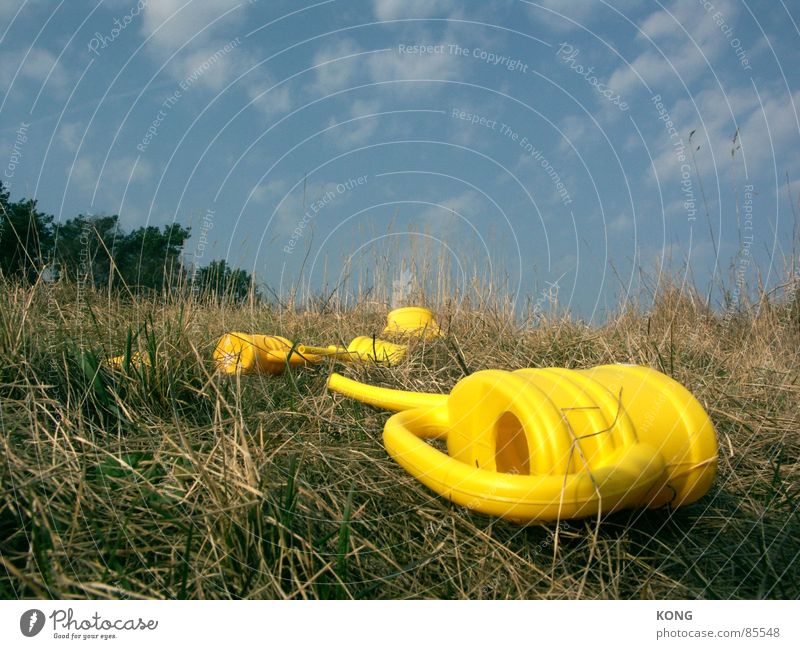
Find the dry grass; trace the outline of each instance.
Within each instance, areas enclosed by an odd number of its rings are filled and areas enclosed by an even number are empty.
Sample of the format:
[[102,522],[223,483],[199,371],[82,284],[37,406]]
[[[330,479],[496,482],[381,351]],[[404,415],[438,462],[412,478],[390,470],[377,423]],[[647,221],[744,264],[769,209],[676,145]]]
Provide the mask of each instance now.
[[[759,308],[726,316],[709,312],[691,291],[665,290],[648,313],[625,312],[598,329],[565,319],[537,322],[515,320],[507,309],[487,304],[438,309],[447,337],[413,347],[410,362],[395,369],[346,369],[379,384],[445,392],[466,372],[489,367],[563,366],[584,367],[607,362],[640,362],[675,376],[699,398],[713,418],[720,440],[720,472],[712,491],[697,504],[677,511],[626,511],[603,519],[523,528],[457,508],[417,484],[386,456],[379,440],[385,413],[327,394],[324,387],[331,365],[269,377],[220,378],[214,375],[209,356],[216,338],[226,330],[260,331],[311,343],[331,343],[380,330],[386,313],[378,308],[285,310],[266,306],[235,308],[188,302],[127,301],[88,291],[76,302],[74,286],[4,287],[0,327],[0,443],[3,447],[0,468],[0,597],[218,598],[542,598],[795,598],[800,596],[800,320],[796,300],[761,301]],[[153,364],[116,372],[100,366],[99,359],[127,349],[143,351]]]

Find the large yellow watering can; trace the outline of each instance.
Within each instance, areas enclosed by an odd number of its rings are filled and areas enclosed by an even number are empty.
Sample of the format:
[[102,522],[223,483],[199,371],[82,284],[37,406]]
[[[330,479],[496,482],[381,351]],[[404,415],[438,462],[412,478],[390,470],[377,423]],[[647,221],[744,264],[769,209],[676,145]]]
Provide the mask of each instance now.
[[[701,405],[684,387],[666,375],[642,366],[607,365],[584,370],[554,368],[480,371],[460,381],[448,395],[414,393],[368,386],[333,373],[328,382],[329,389],[364,402],[398,412],[385,423],[384,440],[388,453],[416,479],[453,502],[484,513],[526,523],[585,517],[631,507],[683,506],[695,501],[708,491],[716,474],[717,445],[714,427]],[[433,439],[446,439],[448,455],[427,442]]]

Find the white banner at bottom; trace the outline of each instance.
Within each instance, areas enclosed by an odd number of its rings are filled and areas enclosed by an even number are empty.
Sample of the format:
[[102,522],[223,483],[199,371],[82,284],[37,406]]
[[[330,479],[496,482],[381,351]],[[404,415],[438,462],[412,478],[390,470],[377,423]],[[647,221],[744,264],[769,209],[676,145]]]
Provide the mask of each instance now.
[[247,646],[255,642],[260,647],[382,647],[408,643],[413,649],[432,646],[453,647],[493,646],[506,643],[533,648],[548,643],[619,647],[696,646],[800,647],[800,602],[772,601],[641,601],[627,602],[605,601],[413,601],[317,602],[241,601],[0,601],[0,647],[96,646],[151,648],[165,647]]

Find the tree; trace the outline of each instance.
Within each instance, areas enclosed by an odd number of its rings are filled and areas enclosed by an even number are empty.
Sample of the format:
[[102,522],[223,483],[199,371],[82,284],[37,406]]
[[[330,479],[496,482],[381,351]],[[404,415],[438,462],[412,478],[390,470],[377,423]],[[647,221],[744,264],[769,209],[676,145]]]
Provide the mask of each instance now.
[[133,291],[140,289],[150,289],[158,291],[172,288],[178,284],[182,270],[179,256],[191,230],[175,223],[160,228],[153,226],[141,227],[126,234],[119,225],[118,216],[79,216],[58,226],[55,231],[55,258],[59,266],[60,275],[73,280],[88,279],[96,286],[107,286],[118,288],[124,286]]
[[156,226],[141,227],[118,239],[114,251],[114,258],[121,278],[129,288],[138,287],[160,290],[174,287],[180,279],[181,268],[180,255],[184,244],[190,235],[190,228],[185,228],[179,224],[175,223],[165,226],[160,230]]
[[116,240],[125,237],[118,225],[118,216],[86,216],[82,214],[57,226],[54,231],[53,257],[58,269],[59,276],[68,278],[75,281],[80,279],[87,280],[97,286],[107,286],[112,275],[112,256]]
[[52,249],[52,225],[53,217],[38,211],[34,199],[24,199],[12,204],[10,200],[10,193],[0,180],[0,272],[7,277],[19,277],[31,282],[35,281],[44,268]]
[[233,269],[223,260],[209,262],[207,266],[199,269],[193,279],[193,289],[205,297],[240,303],[247,299],[253,282],[251,275],[241,269]]
[[[190,235],[190,230],[175,222],[162,228],[153,226],[141,227],[128,233],[121,229],[118,215],[87,216],[82,214],[54,226],[53,217],[38,211],[35,200],[28,199],[13,203],[5,186],[0,181],[0,275],[10,278],[22,278],[32,282],[39,277],[46,265],[52,264],[55,277],[76,281],[85,281],[95,286],[114,289],[168,291],[185,285],[186,276],[181,259],[182,248]],[[214,299],[240,303],[247,299],[253,289],[253,278],[244,270],[231,268],[223,259],[196,270],[192,282],[192,289]]]

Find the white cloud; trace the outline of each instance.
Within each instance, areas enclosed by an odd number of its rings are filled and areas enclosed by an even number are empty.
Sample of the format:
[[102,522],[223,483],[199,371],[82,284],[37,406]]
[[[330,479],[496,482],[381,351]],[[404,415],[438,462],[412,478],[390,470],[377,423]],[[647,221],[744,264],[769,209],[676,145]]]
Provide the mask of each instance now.
[[[361,145],[370,139],[377,129],[381,117],[366,117],[381,111],[378,101],[368,101],[357,99],[351,103],[348,112],[348,119],[354,120],[326,132],[326,136],[339,147],[346,150]],[[341,121],[331,116],[327,126],[336,126]],[[343,122],[348,120],[340,120]]]
[[251,73],[244,80],[247,96],[261,112],[268,117],[285,114],[292,108],[293,102],[291,92],[285,84],[278,87],[272,87],[276,84],[268,79],[254,80],[251,75],[255,73]]
[[[241,5],[241,0],[216,0],[212,2],[185,0],[159,0],[155,2],[149,2],[143,12],[143,32],[146,37],[152,36],[151,42],[169,52],[176,50],[229,10]],[[241,11],[235,11],[225,19],[229,21],[237,17],[241,18]],[[203,40],[207,38],[208,28],[194,40]]]
[[354,40],[347,38],[339,40],[334,44],[323,47],[314,54],[312,65],[316,67],[313,91],[317,94],[325,96],[332,92],[346,88],[355,84],[355,79],[364,74],[364,56],[357,56],[363,50]]
[[88,155],[82,155],[77,159],[69,172],[71,182],[75,184],[83,191],[92,191],[97,180],[97,176],[94,165]]
[[[23,4],[24,0],[3,0],[0,4],[0,20],[4,21],[11,20]],[[4,22],[0,24],[0,33],[5,30],[8,24]]]
[[[401,52],[396,48],[380,52],[366,53],[364,49],[352,39],[343,39],[334,44],[324,47],[317,51],[313,58],[313,65],[317,66],[312,91],[317,96],[322,96],[351,87],[371,82],[378,83],[383,81],[427,79],[451,79],[458,76],[465,64],[462,57],[452,56],[448,54],[427,54],[420,56]],[[399,86],[385,86],[381,89],[389,93],[398,93],[403,96],[415,92],[430,92],[430,86],[426,84],[403,84]]]
[[426,227],[431,226],[433,236],[445,237],[454,234],[456,230],[467,232],[473,232],[468,224],[473,223],[478,216],[477,208],[483,199],[479,194],[472,190],[469,190],[441,201],[436,201],[437,205],[428,207],[422,211],[419,218]]
[[85,126],[79,123],[73,122],[63,122],[60,127],[58,133],[58,139],[67,151],[73,152],[77,150],[81,142],[81,139]]
[[[592,2],[585,0],[538,0],[537,3],[546,9],[544,10],[530,5],[531,15],[537,21],[543,22],[560,31],[568,31],[584,27],[593,22],[602,11],[611,16],[611,11],[598,2]],[[623,13],[636,6],[636,0],[616,0],[614,6]]]
[[564,138],[559,141],[558,146],[561,151],[565,153],[572,153],[574,149],[580,152],[587,143],[598,141],[600,138],[599,134],[595,134],[590,138],[585,137],[590,133],[589,129],[596,129],[597,127],[585,117],[568,116],[563,119],[559,125],[560,130],[564,133]]
[[[777,160],[778,174],[789,169],[797,170],[798,166],[795,153],[800,145],[800,136],[797,125],[797,118],[784,92],[772,92],[761,90],[761,101],[763,108],[759,104],[741,126],[740,135],[743,150],[747,158],[748,165],[759,167],[772,162],[774,148],[778,158],[783,153],[790,153],[787,158]],[[794,106],[800,105],[800,90],[792,95]]]
[[[236,40],[240,35],[238,28],[244,20],[243,3],[239,0],[216,0],[210,3],[199,0],[161,0],[148,3],[142,14],[142,35],[148,39],[148,49],[160,63],[181,50],[168,64],[167,70],[178,82],[194,76],[194,85],[204,86],[216,91],[222,88],[241,71],[249,61],[240,48],[241,42]],[[227,47],[227,51],[220,51]]]
[[609,221],[607,222],[607,228],[610,232],[619,233],[624,233],[628,232],[633,236],[633,227],[634,223],[632,218],[626,213],[621,213]]
[[186,55],[181,61],[181,65],[186,71],[184,77],[192,80],[197,79],[214,91],[218,91],[225,87],[233,78],[235,56],[233,48],[226,54],[223,48],[221,51],[212,47],[207,49],[195,51]]
[[71,171],[70,182],[79,190],[91,196],[97,187],[97,195],[100,208],[109,211],[117,211],[127,186],[130,199],[130,187],[152,178],[153,172],[152,166],[140,157],[137,164],[135,157],[126,156],[115,158],[109,161],[101,172],[98,162],[89,155],[80,155]]
[[43,48],[34,47],[28,52],[21,69],[17,72],[21,61],[12,56],[5,56],[0,59],[0,81],[4,85],[10,84],[17,73],[16,83],[21,79],[28,79],[39,85],[46,80],[58,88],[63,88],[68,80],[63,67],[56,61],[56,57],[50,52]]
[[140,157],[137,164],[137,158],[127,156],[125,157],[117,157],[107,163],[103,171],[103,179],[116,186],[124,188],[130,182],[131,184],[150,179],[152,176],[152,166]]
[[[621,93],[630,92],[641,85],[640,76],[648,85],[662,87],[667,84],[689,83],[714,68],[709,67],[728,46],[728,39],[712,17],[700,3],[676,0],[662,10],[654,12],[640,22],[635,41],[645,46],[646,50],[633,59],[630,65],[623,63],[613,72],[608,85]],[[715,4],[715,9],[723,12],[727,21],[731,24],[735,21],[737,11],[735,5],[719,0]]]
[[451,79],[457,76],[464,66],[463,57],[453,56],[447,53],[439,54],[426,54],[421,56],[403,53],[395,49],[389,51],[371,55],[368,62],[371,78],[375,81],[394,79]]
[[[545,7],[577,21],[581,21],[587,19],[596,9],[596,5],[590,2],[583,0],[541,0],[537,3]],[[550,15],[548,11],[543,13]]]
[[282,197],[288,188],[288,181],[281,179],[273,179],[262,183],[253,190],[250,200],[255,203],[260,204],[276,201]]
[[[723,91],[714,83],[703,90],[694,94],[692,100],[684,98],[667,107],[686,148],[686,156],[690,157],[688,134],[693,130],[692,149],[695,153],[698,171],[705,178],[727,177],[730,171],[732,141],[738,125],[739,131],[738,142],[742,148],[735,158],[740,162],[746,161],[751,178],[767,164],[771,167],[774,145],[778,168],[791,171],[799,167],[792,153],[800,144],[800,136],[791,103],[784,89],[766,87],[759,90],[764,109],[763,113],[754,89],[745,86]],[[672,178],[679,172],[680,162],[661,122],[653,137],[654,163],[661,181]],[[793,94],[795,105],[800,105],[800,92]]]
[[373,7],[376,18],[380,20],[391,20],[399,18],[419,18],[446,13],[454,9],[458,4],[453,0],[373,0]]

